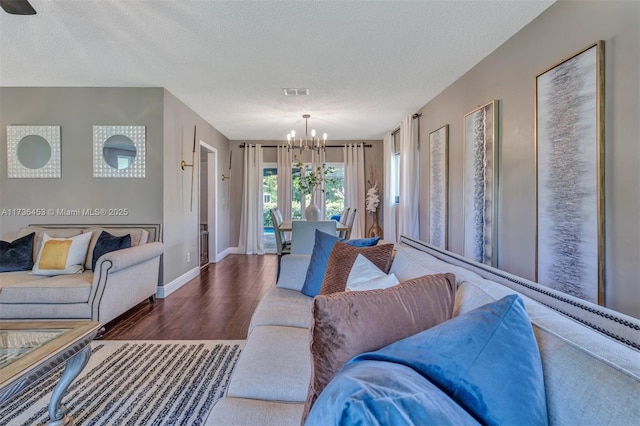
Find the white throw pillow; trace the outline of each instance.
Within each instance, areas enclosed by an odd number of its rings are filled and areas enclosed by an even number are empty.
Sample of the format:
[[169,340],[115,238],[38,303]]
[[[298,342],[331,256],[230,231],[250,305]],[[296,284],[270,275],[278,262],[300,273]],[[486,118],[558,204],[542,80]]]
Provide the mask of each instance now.
[[359,291],[388,288],[400,283],[394,274],[387,275],[374,264],[361,254],[359,254],[356,259],[348,277],[346,288],[349,291]]
[[52,238],[44,233],[35,264],[32,270],[33,275],[42,275],[49,276],[78,273],[83,271],[88,248],[92,233],[86,233],[69,238]]

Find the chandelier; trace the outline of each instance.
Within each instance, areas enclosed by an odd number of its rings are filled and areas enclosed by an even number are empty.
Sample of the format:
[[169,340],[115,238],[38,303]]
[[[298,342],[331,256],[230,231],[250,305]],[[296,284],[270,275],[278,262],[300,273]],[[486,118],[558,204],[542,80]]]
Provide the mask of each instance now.
[[295,149],[299,149],[301,154],[305,151],[313,150],[319,153],[321,150],[326,151],[327,132],[323,134],[323,140],[316,136],[316,129],[311,129],[311,138],[309,138],[308,131],[308,119],[310,118],[310,114],[305,114],[302,116],[305,121],[305,138],[300,137],[297,142],[295,137],[296,133],[293,129],[287,136],[287,146],[288,150]]

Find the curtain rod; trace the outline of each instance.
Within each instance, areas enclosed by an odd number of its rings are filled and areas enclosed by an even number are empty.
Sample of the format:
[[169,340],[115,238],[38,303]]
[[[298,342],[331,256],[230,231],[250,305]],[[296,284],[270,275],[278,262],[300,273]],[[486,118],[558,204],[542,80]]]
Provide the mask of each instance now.
[[[422,116],[422,113],[415,113],[412,115],[412,119],[414,119],[418,118]],[[397,127],[396,129],[391,132],[392,137],[400,131],[400,127]]]
[[[276,148],[280,146],[285,147],[287,146],[285,145],[262,145],[262,148]],[[327,145],[326,148],[344,148],[344,146],[338,145]],[[366,148],[370,148],[374,145],[370,144],[364,144],[365,149]],[[245,148],[246,143],[243,143],[238,146],[241,148]],[[299,149],[299,147],[292,147],[293,150]]]

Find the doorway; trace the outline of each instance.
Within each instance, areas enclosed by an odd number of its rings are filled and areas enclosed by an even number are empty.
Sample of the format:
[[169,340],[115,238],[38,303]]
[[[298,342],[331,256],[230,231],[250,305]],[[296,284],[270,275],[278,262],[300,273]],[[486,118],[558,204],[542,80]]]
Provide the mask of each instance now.
[[218,183],[216,177],[218,173],[217,164],[217,149],[200,140],[200,149],[199,153],[200,161],[200,174],[199,218],[199,242],[200,266],[203,267],[211,263],[215,263],[218,257],[217,242],[217,205],[216,201],[218,192]]

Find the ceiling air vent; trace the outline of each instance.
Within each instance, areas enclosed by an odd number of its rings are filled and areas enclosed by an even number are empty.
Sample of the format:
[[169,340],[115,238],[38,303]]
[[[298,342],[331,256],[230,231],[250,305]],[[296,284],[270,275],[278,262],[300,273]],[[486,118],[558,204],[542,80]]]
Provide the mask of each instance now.
[[309,94],[309,89],[307,88],[285,88],[284,87],[283,92],[285,96],[308,96]]

